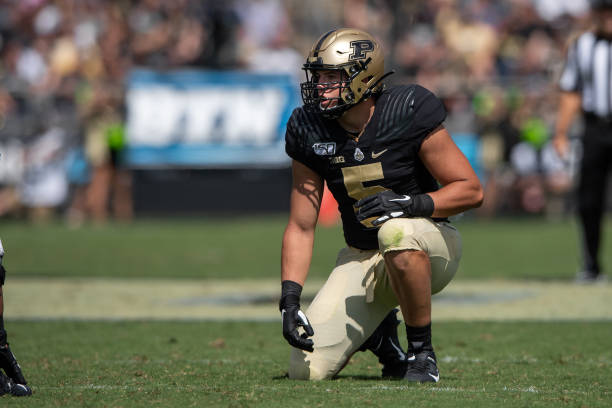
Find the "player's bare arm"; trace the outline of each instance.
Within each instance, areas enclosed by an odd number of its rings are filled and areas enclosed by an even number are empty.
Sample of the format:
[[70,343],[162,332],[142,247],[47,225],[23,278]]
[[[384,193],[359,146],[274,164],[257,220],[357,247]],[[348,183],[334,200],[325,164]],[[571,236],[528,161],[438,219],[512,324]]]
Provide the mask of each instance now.
[[[306,279],[311,261],[315,230],[323,192],[323,181],[318,175],[306,166],[293,160],[293,185],[290,200],[290,217],[283,238],[281,257],[281,283],[282,289],[279,307],[281,313],[283,328],[283,335],[290,345],[303,350],[313,352],[314,342],[307,337],[313,336],[314,332],[306,316],[301,310],[300,301],[302,287]],[[305,330],[301,335],[298,330],[299,326]]]
[[422,143],[419,156],[428,170],[442,186],[438,191],[428,193],[434,201],[434,208],[433,217],[446,217],[455,215],[468,209],[480,206],[483,200],[483,191],[480,181],[466,158],[453,141],[447,130],[440,126],[429,135]]
[[281,280],[293,280],[303,286],[307,275],[311,260],[315,229],[322,197],[323,187],[323,181],[317,174],[306,166],[293,160],[293,185],[290,197],[290,212],[289,219],[283,239],[281,258]]

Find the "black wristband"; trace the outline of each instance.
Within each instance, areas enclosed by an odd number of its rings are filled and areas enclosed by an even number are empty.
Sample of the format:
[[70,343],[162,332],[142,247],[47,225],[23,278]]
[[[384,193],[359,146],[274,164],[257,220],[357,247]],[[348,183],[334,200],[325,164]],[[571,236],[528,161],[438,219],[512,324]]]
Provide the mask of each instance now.
[[434,204],[433,200],[430,195],[426,194],[421,194],[413,196],[412,211],[412,216],[423,217],[429,217],[433,214],[434,210]]
[[281,281],[281,298],[279,302],[279,310],[284,309],[286,305],[294,304],[299,305],[302,290],[302,286],[296,282],[288,280]]

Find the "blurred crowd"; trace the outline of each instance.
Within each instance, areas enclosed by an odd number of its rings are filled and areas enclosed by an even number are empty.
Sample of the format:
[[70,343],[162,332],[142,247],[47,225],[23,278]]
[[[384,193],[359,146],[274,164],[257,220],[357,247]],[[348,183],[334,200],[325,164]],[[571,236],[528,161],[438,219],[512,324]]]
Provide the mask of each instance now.
[[556,82],[570,36],[588,27],[588,0],[430,0],[416,1],[386,0],[222,0],[0,0],[0,209],[0,216],[25,216],[43,220],[61,213],[75,226],[87,219],[102,222],[110,216],[127,221],[132,217],[130,170],[122,166],[121,152],[125,142],[125,79],[131,68],[142,67],[164,70],[188,68],[289,73],[297,83],[302,80],[301,63],[316,37],[332,28],[345,26],[366,29],[381,41],[386,52],[386,66],[397,71],[388,81],[394,83],[419,82],[444,100],[450,116],[445,124],[476,166],[487,190],[483,215],[503,213],[567,214],[572,183],[572,162],[562,162],[548,147],[556,110]]

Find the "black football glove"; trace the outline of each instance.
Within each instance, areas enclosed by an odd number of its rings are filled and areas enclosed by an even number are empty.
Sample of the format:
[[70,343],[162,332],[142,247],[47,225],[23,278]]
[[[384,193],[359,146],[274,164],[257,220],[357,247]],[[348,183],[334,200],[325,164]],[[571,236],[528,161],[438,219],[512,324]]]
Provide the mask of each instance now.
[[0,396],[5,394],[9,394],[13,396],[17,396],[19,397],[24,396],[28,396],[32,395],[32,391],[27,385],[14,383],[14,381],[0,372]]
[[386,190],[357,201],[354,206],[357,210],[356,215],[358,220],[362,221],[372,217],[379,217],[372,222],[372,226],[377,226],[392,218],[405,217],[428,217],[432,215],[434,210],[434,204],[432,198],[427,194],[420,194],[412,196],[406,195],[400,195],[390,190]]
[[4,370],[7,376],[11,379],[16,383],[26,385],[27,382],[23,375],[20,367],[14,355],[11,351],[8,343],[0,346],[0,369]]
[[[0,329],[0,389],[4,389],[4,393],[8,393],[14,396],[27,396],[32,395],[32,391],[28,385],[27,387],[27,382],[15,357],[6,341],[6,332],[2,329]],[[0,395],[2,395],[2,390],[0,390]]]
[[[283,330],[283,335],[290,345],[299,349],[312,352],[314,343],[309,337],[314,335],[314,331],[305,314],[300,309],[300,298],[302,286],[292,281],[286,280],[282,282],[282,292],[279,304],[279,310],[281,311]],[[306,333],[299,334],[297,328],[301,326]]]

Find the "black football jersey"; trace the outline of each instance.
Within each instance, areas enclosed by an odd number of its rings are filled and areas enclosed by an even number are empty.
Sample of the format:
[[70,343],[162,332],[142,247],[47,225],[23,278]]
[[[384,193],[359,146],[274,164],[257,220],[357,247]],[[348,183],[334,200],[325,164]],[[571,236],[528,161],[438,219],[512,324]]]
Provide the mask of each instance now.
[[446,119],[446,112],[442,102],[432,93],[419,85],[392,86],[377,97],[374,113],[358,141],[353,140],[347,132],[334,120],[328,120],[315,113],[310,113],[299,107],[294,110],[287,124],[286,139],[286,151],[289,156],[310,168],[322,177],[339,205],[346,243],[350,246],[362,249],[378,249],[377,230],[370,224],[376,217],[359,222],[355,214],[354,203],[367,196],[386,190],[391,190],[399,194],[413,195],[437,190],[439,185],[420,160],[418,153],[423,140]]

